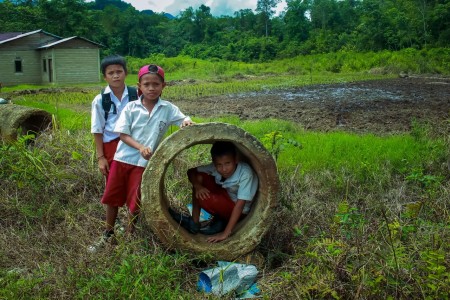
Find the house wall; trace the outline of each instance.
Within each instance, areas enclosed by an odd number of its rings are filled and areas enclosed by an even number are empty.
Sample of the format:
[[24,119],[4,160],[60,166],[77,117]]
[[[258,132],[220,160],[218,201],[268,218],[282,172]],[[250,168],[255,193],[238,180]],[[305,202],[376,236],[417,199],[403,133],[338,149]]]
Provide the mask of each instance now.
[[[52,71],[52,83],[93,83],[100,82],[100,69],[99,46],[81,38],[76,38],[45,48],[37,49],[40,47],[59,40],[52,36],[39,32],[0,45],[0,82],[4,85],[33,84],[45,84],[50,83],[50,79],[49,72]],[[22,62],[22,72],[15,72],[15,60],[19,58]],[[45,58],[46,64],[46,70],[44,71],[43,61]],[[48,59],[51,59],[52,66],[50,69]]]
[[[57,38],[41,32],[40,32],[8,42],[4,44],[0,44],[0,82],[4,85],[33,84],[41,84],[41,74],[42,66],[41,56],[39,52],[35,50],[39,46],[58,40]],[[22,59],[22,73],[16,73],[15,71],[15,59]]]
[[[6,50],[0,47],[0,82],[4,85],[33,84],[41,84],[41,67],[40,52],[33,50]],[[22,62],[22,72],[18,73],[15,72],[15,60],[19,58]]]
[[100,81],[99,48],[85,48],[83,49],[54,49],[53,55],[54,69],[54,82],[61,83],[94,83]]
[[[50,74],[49,74],[51,70],[49,67],[49,59],[52,59],[52,65],[53,63],[53,49],[47,49],[49,50],[45,50],[41,51],[41,81],[43,84],[47,84],[50,83]],[[43,60],[45,60],[46,67],[44,68],[43,64]]]

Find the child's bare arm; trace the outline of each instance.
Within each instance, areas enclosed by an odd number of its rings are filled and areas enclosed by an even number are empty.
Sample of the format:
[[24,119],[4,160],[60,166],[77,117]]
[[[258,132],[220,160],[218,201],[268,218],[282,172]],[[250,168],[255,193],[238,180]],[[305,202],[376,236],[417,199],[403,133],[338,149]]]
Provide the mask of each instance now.
[[120,140],[129,146],[139,150],[143,158],[149,160],[152,154],[150,147],[147,147],[139,143],[133,139],[130,135],[122,133],[120,133]]
[[96,147],[96,152],[99,170],[104,176],[108,175],[109,171],[109,167],[108,162],[105,156],[104,157],[103,146],[103,134],[101,133],[94,133],[94,140]]
[[208,238],[207,237],[207,241],[213,243],[222,241],[226,239],[230,236],[234,229],[241,215],[246,201],[244,200],[240,200],[238,199],[232,212],[231,216],[225,229],[223,232],[219,233]]
[[198,199],[205,200],[209,195],[210,191],[206,188],[203,185],[201,179],[203,177],[199,176],[199,173],[196,168],[190,168],[187,173],[189,181],[190,181],[193,187],[195,195]]

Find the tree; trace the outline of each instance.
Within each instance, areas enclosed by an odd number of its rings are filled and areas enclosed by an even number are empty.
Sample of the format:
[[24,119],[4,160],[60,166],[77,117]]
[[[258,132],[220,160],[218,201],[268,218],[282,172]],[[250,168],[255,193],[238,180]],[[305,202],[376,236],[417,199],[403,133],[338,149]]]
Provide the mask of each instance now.
[[268,27],[270,20],[270,18],[274,15],[275,11],[274,8],[282,1],[280,0],[258,0],[257,2],[257,6],[256,11],[261,13],[264,17],[265,21],[265,36],[268,37]]
[[309,1],[305,0],[287,0],[287,10],[284,16],[285,30],[287,39],[291,40],[300,41],[304,41],[308,38],[310,30],[311,24],[307,16],[307,12],[310,10],[310,5]]
[[247,31],[254,31],[254,27],[256,23],[256,17],[252,10],[250,9],[242,9],[234,13],[235,25],[239,30],[244,32]]

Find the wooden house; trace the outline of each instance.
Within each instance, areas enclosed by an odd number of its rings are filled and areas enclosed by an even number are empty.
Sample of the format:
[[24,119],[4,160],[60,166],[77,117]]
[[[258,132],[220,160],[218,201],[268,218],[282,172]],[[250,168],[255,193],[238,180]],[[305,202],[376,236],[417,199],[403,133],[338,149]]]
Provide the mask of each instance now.
[[10,85],[26,84],[75,83],[88,83],[100,81],[100,57],[99,52],[101,45],[80,37],[75,37],[63,38],[41,30],[24,33],[18,32],[0,33],[0,82],[3,86]]

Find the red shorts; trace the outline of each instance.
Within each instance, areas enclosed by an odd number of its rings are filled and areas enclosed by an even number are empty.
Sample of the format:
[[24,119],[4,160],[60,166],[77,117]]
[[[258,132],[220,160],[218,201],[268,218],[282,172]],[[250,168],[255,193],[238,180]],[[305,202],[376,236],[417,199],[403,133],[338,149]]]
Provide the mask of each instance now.
[[[120,140],[121,139],[117,138],[109,142],[103,143],[103,151],[104,155],[107,160],[109,166],[111,167],[111,166],[117,147]],[[106,182],[108,179],[109,175],[110,174],[106,175]]]
[[116,207],[122,206],[126,204],[131,214],[133,214],[139,211],[141,194],[140,189],[143,173],[146,168],[123,163],[124,162],[113,161],[110,166],[110,171],[104,194],[101,200],[101,203]]
[[229,220],[235,204],[231,199],[227,191],[215,182],[214,177],[202,172],[197,173],[202,176],[202,185],[210,191],[210,194],[208,198],[204,200],[196,199],[199,204],[200,208],[202,208],[212,215],[216,215],[225,220]]
[[117,138],[109,142],[103,143],[103,151],[104,155],[108,162],[109,166],[111,166],[118,144],[120,140],[121,139]]

